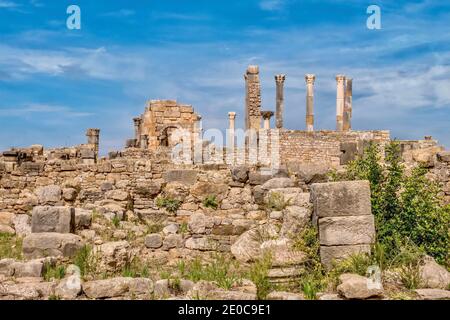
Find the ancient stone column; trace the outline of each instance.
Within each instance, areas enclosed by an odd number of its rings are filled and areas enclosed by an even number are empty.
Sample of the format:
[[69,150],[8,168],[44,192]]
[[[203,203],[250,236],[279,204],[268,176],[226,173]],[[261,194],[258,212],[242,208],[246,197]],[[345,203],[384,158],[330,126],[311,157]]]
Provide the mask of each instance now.
[[351,130],[352,107],[352,78],[346,78],[345,83],[345,99],[344,112],[344,116],[343,131],[347,131]]
[[260,130],[261,118],[261,89],[259,75],[259,66],[249,66],[244,77],[246,81],[246,129],[252,129],[256,131]]
[[276,86],[276,128],[280,129],[283,128],[283,124],[284,102],[284,86],[285,76],[284,74],[280,74],[275,76]]
[[140,135],[139,142],[140,140],[140,148],[144,150],[148,149],[148,135]]
[[310,132],[314,131],[314,89],[315,75],[313,74],[307,74],[305,75],[306,87],[307,85],[306,94],[306,129],[309,133]]
[[228,149],[227,157],[228,159],[228,163],[232,164],[234,163],[235,143],[235,126],[236,112],[229,112],[228,115],[229,120],[228,139],[227,143]]
[[274,113],[273,111],[262,111],[261,114],[264,121],[264,129],[270,129],[270,120]]
[[142,119],[141,117],[137,117],[133,119],[134,123],[135,135],[136,142],[136,146],[139,147],[140,145],[141,127]]
[[99,139],[100,129],[92,128],[89,129],[88,128],[86,133],[87,139],[87,144],[92,145],[96,155],[96,157],[98,157],[99,145]]
[[336,130],[339,131],[343,131],[343,120],[344,108],[345,86],[345,76],[343,75],[337,75],[336,78],[337,86],[336,107]]

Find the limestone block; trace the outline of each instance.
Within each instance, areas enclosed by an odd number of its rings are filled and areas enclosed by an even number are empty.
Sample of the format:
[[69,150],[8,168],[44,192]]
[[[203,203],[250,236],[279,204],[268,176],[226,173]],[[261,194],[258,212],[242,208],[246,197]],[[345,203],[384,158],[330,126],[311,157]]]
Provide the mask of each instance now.
[[145,246],[148,248],[155,249],[160,248],[163,244],[163,240],[161,235],[159,234],[150,234],[146,236],[144,240]]
[[437,289],[417,289],[415,291],[419,298],[425,300],[450,300],[450,292],[449,290]]
[[310,222],[311,218],[311,213],[312,213],[311,209],[306,207],[292,206],[287,206],[283,211],[283,223],[280,232],[281,236],[294,236],[301,232],[306,225]]
[[365,299],[373,297],[382,296],[383,292],[384,292],[382,286],[375,286],[370,284],[370,279],[356,274],[343,274],[339,277],[341,284],[337,288],[338,293],[348,299]]
[[162,248],[164,249],[162,250],[167,250],[175,248],[179,248],[183,246],[183,239],[182,235],[176,234],[168,234],[164,239]]
[[273,178],[267,181],[262,185],[262,189],[268,190],[272,189],[289,188],[294,187],[294,182],[289,178]]
[[187,185],[193,185],[197,180],[198,171],[196,170],[168,170],[170,171],[166,171],[163,175],[163,178],[166,183],[173,182],[178,182]]
[[132,278],[119,277],[117,278],[108,279],[102,280],[90,281],[83,283],[83,290],[87,297],[93,299],[100,299],[118,297],[123,295],[128,292]]
[[14,213],[8,212],[0,212],[0,225],[6,225],[11,226],[13,225]]
[[236,166],[238,167],[233,167],[231,170],[232,180],[238,182],[243,183],[247,182],[249,175],[249,168],[246,166]]
[[112,199],[118,201],[125,201],[127,200],[129,196],[128,192],[121,190],[112,190],[107,192],[106,191],[106,196],[108,199]]
[[49,233],[32,233],[24,238],[23,243],[23,252],[25,257],[29,259],[51,256],[58,256],[71,257],[75,255],[76,253],[83,245],[81,237],[73,234]]
[[450,273],[442,266],[436,263],[432,257],[426,256],[424,263],[420,267],[420,276],[424,286],[427,288],[442,289],[447,289],[450,284]]
[[370,244],[374,242],[375,234],[374,218],[371,214],[366,216],[353,216],[319,218],[319,232],[320,244],[328,246],[343,245]]
[[64,233],[70,233],[74,231],[75,225],[75,210],[70,207],[58,207],[42,206],[38,206],[33,208],[32,214],[32,218],[31,227],[33,233],[51,232]]
[[325,217],[348,216],[371,215],[370,188],[368,181],[344,181],[342,182],[336,182],[312,184],[311,187],[311,200],[314,205],[314,215],[320,218]]
[[221,184],[206,182],[197,182],[190,190],[191,194],[198,199],[201,200],[208,196],[216,196],[217,201],[221,201],[227,197],[228,189],[228,185],[226,184]]
[[63,199],[66,201],[73,201],[75,200],[77,196],[77,192],[76,189],[72,188],[64,188],[62,192]]
[[322,264],[327,268],[331,268],[333,265],[333,261],[341,261],[347,258],[352,254],[369,253],[371,252],[371,246],[368,244],[364,244],[360,245],[353,245],[331,246],[320,246],[320,255]]
[[61,199],[62,191],[60,187],[55,185],[48,185],[50,186],[41,187],[37,188],[35,192],[38,198],[38,200],[39,204],[43,205],[50,204],[55,204],[61,201]]
[[322,164],[315,164],[307,163],[296,161],[290,161],[287,163],[287,167],[290,172],[296,173],[299,179],[307,184],[323,182],[327,182],[327,174],[329,170],[329,166],[324,163]]
[[188,226],[191,233],[196,234],[202,234],[206,232],[206,229],[211,229],[214,225],[214,218],[212,217],[204,216],[206,215],[200,213],[196,213],[192,215],[191,215],[189,219]]
[[44,272],[44,262],[41,258],[37,260],[33,260],[25,262],[16,262],[11,265],[11,267],[14,271],[14,275],[16,278],[27,277],[41,277],[43,272]]
[[444,162],[448,162],[446,163],[450,162],[450,151],[442,151],[437,154],[438,160]]
[[75,208],[75,228],[78,229],[83,229],[88,228],[91,226],[92,218],[92,211],[78,208]]

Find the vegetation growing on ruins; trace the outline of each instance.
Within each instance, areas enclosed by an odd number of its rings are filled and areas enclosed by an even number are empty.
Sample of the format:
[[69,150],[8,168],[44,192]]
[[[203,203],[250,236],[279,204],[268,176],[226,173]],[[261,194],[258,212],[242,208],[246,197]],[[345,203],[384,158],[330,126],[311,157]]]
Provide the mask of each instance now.
[[170,213],[174,213],[178,210],[182,203],[180,200],[175,199],[168,197],[161,197],[163,196],[156,198],[156,205],[160,208],[164,208]]
[[384,253],[386,261],[395,261],[401,254],[406,242],[411,246],[417,246],[419,250],[433,257],[440,263],[449,266],[450,236],[449,232],[450,218],[450,205],[443,205],[440,186],[426,177],[427,169],[420,166],[414,168],[408,175],[401,161],[400,146],[397,142],[393,141],[385,147],[385,164],[381,163],[380,147],[372,142],[366,149],[364,154],[349,164],[347,173],[337,179],[349,180],[364,179],[369,180],[371,187],[371,195],[372,209],[376,221],[377,237],[377,245]]
[[19,237],[4,233],[0,233],[0,259],[7,258],[12,258],[17,260],[21,260],[22,258],[22,239]]
[[290,201],[285,199],[284,195],[278,192],[271,192],[268,197],[268,199],[266,205],[269,210],[274,211],[281,211],[287,207],[290,203]]
[[215,210],[217,209],[219,205],[217,199],[215,195],[209,195],[202,201],[203,205],[207,208],[211,208]]

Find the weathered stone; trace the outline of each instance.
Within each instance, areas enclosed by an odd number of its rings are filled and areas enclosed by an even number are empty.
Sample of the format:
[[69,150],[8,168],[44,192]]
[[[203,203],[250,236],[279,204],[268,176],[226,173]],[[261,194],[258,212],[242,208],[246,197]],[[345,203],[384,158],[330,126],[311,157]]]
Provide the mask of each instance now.
[[100,258],[99,267],[107,270],[112,271],[123,268],[131,259],[131,253],[129,249],[130,245],[127,241],[116,241],[112,242],[108,242],[98,246],[94,247],[94,254],[97,254]]
[[201,237],[197,238],[192,237],[188,239],[187,239],[185,244],[186,248],[193,250],[208,251],[215,251],[219,250],[219,244],[215,241],[209,238],[205,237]]
[[73,188],[64,188],[62,191],[62,196],[65,201],[74,201],[76,199],[77,195],[77,190]]
[[311,216],[311,212],[310,208],[301,207],[297,206],[287,206],[283,211],[283,224],[280,233],[283,236],[293,236],[297,235],[300,231],[304,229],[310,221]]
[[330,168],[325,164],[313,164],[298,162],[294,162],[290,161],[287,165],[288,171],[297,174],[299,179],[307,184],[325,182],[327,181],[327,174]]
[[65,233],[69,233],[74,231],[75,227],[75,210],[70,207],[59,207],[41,206],[33,208],[32,217],[32,232],[35,233],[50,232]]
[[415,292],[419,297],[420,299],[427,300],[450,300],[450,292],[449,290],[435,289],[419,289],[415,290]]
[[450,284],[450,273],[442,266],[436,263],[432,257],[427,256],[424,260],[424,264],[420,268],[420,276],[424,286],[427,288],[440,289],[447,289]]
[[253,188],[253,197],[255,201],[256,204],[263,205],[265,202],[265,198],[266,190],[262,189],[263,188],[259,185],[258,185]]
[[289,292],[279,291],[274,291],[270,293],[269,293],[267,297],[267,300],[305,300],[303,294]]
[[283,217],[283,212],[281,211],[271,211],[269,215],[270,219],[281,220]]
[[129,196],[128,192],[121,190],[112,190],[107,192],[106,191],[106,196],[109,200],[110,199],[118,201],[126,201],[129,197]]
[[154,285],[154,293],[156,297],[162,298],[170,296],[169,281],[168,279],[162,279],[157,281],[156,281]]
[[0,275],[8,276],[12,276],[14,273],[14,269],[12,265],[16,262],[14,261],[16,260],[8,258],[6,259],[1,259],[0,262]]
[[44,262],[41,258],[40,260],[35,260],[24,262],[16,262],[11,265],[11,269],[12,267],[14,271],[14,275],[16,278],[27,277],[41,277],[44,271]]
[[207,182],[197,182],[191,189],[190,191],[192,195],[198,199],[203,200],[205,197],[210,196],[215,196],[217,200],[219,202],[226,198],[228,191],[228,185],[224,184],[219,184]]
[[132,278],[118,277],[104,280],[88,281],[83,284],[83,290],[87,297],[93,299],[101,299],[117,297],[125,295],[128,292]]
[[129,280],[129,292],[131,295],[135,295],[139,296],[144,295],[148,297],[153,293],[154,287],[153,282],[151,279],[141,278],[134,278]]
[[382,296],[383,294],[383,289],[381,285],[377,286],[372,284],[368,278],[355,274],[343,274],[339,277],[341,284],[337,287],[338,293],[348,299],[365,299],[373,297]]
[[294,187],[295,185],[293,181],[289,178],[274,178],[267,181],[262,185],[262,189],[267,190],[275,189],[286,188]]
[[15,230],[11,227],[7,225],[0,225],[0,232],[1,234],[5,234],[14,235],[15,234]]
[[111,191],[113,188],[113,184],[110,182],[103,182],[102,184],[101,182],[100,189],[104,192]]
[[38,258],[49,256],[58,256],[71,257],[75,255],[76,253],[83,245],[81,237],[73,234],[47,233],[32,233],[24,238],[23,243],[23,252],[25,257],[29,259]]
[[155,249],[160,248],[163,244],[162,236],[159,234],[150,234],[146,236],[144,240],[145,246],[148,248]]
[[348,216],[371,215],[370,189],[368,181],[344,181],[342,182],[336,182],[312,184],[311,187],[311,200],[314,205],[314,215],[320,218],[325,217]]
[[88,228],[91,226],[92,218],[92,211],[78,208],[75,208],[75,228],[78,229],[83,229]]
[[278,236],[277,231],[275,226],[271,225],[263,225],[245,232],[235,241],[231,247],[231,251],[235,258],[240,261],[243,262],[255,261],[261,257],[261,245],[264,241],[272,239],[277,236]]
[[294,249],[290,240],[285,238],[281,239],[264,241],[261,245],[261,250],[265,255],[265,253],[270,254],[271,258],[271,263],[273,267],[281,267],[286,266],[299,265],[303,263],[308,259],[305,253]]
[[65,278],[61,280],[55,289],[55,295],[62,299],[72,300],[77,298],[77,296],[81,294],[82,291],[81,278],[79,274],[75,273],[76,274],[72,274]]
[[240,183],[244,183],[248,181],[249,175],[249,168],[246,166],[236,166],[238,167],[233,167],[231,170],[232,180]]
[[178,248],[182,247],[183,243],[183,239],[182,235],[176,234],[169,234],[164,238],[163,245],[163,250],[168,250],[174,248]]
[[173,182],[178,182],[187,185],[193,185],[197,180],[198,171],[196,170],[169,170],[163,174],[163,177],[166,183]]
[[35,192],[38,198],[39,204],[43,205],[52,204],[56,204],[60,202],[61,201],[61,197],[62,191],[60,187],[56,185],[51,185],[43,187],[37,188]]
[[215,218],[206,216],[203,214],[198,213],[191,215],[191,216],[188,223],[189,230],[194,234],[201,234],[205,233],[207,228],[212,228],[214,225],[214,219]]
[[371,215],[367,215],[363,216],[349,216],[333,217],[319,218],[319,232],[320,244],[327,246],[344,245],[367,244],[373,243],[375,238],[375,234],[374,217]]
[[274,189],[270,190],[266,193],[265,200],[266,204],[271,194],[278,194],[282,196],[287,205],[293,206],[308,207],[310,206],[310,193],[303,192],[302,188],[282,188],[280,189]]
[[0,286],[0,297],[5,296],[11,297],[12,299],[23,300],[30,300],[45,299],[51,296],[54,292],[55,283],[51,282],[41,282],[35,283],[32,282],[28,283],[5,283]]
[[13,226],[14,214],[15,213],[7,212],[0,212],[0,225]]
[[343,298],[342,298],[337,294],[323,294],[318,297],[318,300],[343,300]]
[[449,163],[450,161],[450,151],[442,151],[438,153],[437,154],[438,160],[440,161]]
[[249,183],[252,185],[261,185],[272,178],[272,175],[270,174],[264,174],[260,172],[251,171],[249,174]]
[[163,232],[165,235],[172,234],[176,234],[178,232],[179,226],[176,224],[169,224],[169,225],[163,228]]
[[30,223],[31,217],[26,214],[18,214],[14,216],[13,224],[17,235],[22,237],[26,236],[31,233],[31,221]]
[[367,244],[360,245],[353,245],[331,246],[321,246],[320,251],[321,260],[322,264],[328,268],[331,268],[333,265],[333,261],[339,262],[345,259],[354,254],[367,253],[371,253],[371,245]]

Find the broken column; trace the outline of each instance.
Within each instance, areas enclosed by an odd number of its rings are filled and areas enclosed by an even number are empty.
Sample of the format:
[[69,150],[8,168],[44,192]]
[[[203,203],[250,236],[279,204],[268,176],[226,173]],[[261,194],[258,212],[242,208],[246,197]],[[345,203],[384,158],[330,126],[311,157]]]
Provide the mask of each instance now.
[[346,131],[352,130],[351,129],[352,107],[352,79],[350,78],[346,78],[345,83],[345,97],[343,125],[343,130]]
[[336,130],[339,131],[343,131],[343,120],[344,108],[345,86],[345,76],[343,75],[337,75],[336,78],[337,86],[336,107]]
[[248,67],[248,68],[244,77],[246,81],[246,129],[252,129],[256,131],[260,130],[261,118],[261,89],[259,75],[259,67],[252,65]]
[[310,132],[314,131],[314,89],[315,75],[313,74],[305,74],[305,79],[307,87],[306,92],[306,129],[309,133]]
[[149,143],[148,135],[140,135],[140,140],[139,138],[140,144],[140,148],[144,150],[148,149],[148,141]]
[[266,129],[270,129],[270,120],[274,113],[273,111],[263,111],[262,110],[261,115],[264,121],[264,125],[263,128]]
[[280,74],[275,76],[276,86],[276,128],[280,129],[283,128],[283,124],[284,102],[284,86],[285,76],[284,74]]
[[342,260],[353,254],[362,253],[369,253],[375,239],[375,230],[374,217],[371,212],[370,186],[368,181],[344,181],[342,182],[316,183],[311,185],[311,201],[314,205],[313,222],[318,224],[321,262],[328,268],[333,267],[333,262]]
[[142,120],[141,117],[137,117],[133,119],[134,123],[135,135],[136,145],[137,147],[140,146],[141,127]]
[[92,128],[89,129],[88,128],[86,133],[87,139],[87,144],[91,145],[92,146],[95,153],[95,157],[97,158],[98,157],[99,145],[99,139],[100,129]]

